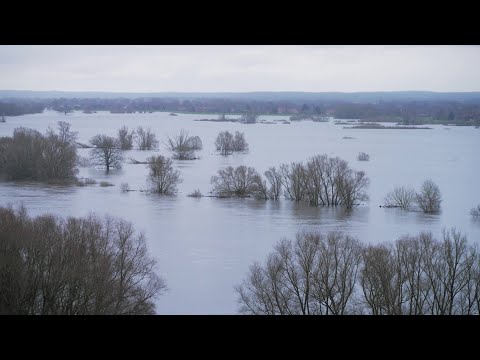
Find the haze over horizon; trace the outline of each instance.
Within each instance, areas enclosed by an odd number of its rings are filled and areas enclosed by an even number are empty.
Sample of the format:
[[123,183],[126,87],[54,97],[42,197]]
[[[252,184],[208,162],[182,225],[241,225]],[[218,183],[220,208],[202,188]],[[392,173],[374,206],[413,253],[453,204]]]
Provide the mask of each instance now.
[[346,92],[430,91],[439,92],[480,92],[480,46],[362,46],[319,46],[315,45],[301,46],[226,45],[134,46],[64,45],[48,46],[0,45],[0,89],[9,90],[140,93],[179,92]]

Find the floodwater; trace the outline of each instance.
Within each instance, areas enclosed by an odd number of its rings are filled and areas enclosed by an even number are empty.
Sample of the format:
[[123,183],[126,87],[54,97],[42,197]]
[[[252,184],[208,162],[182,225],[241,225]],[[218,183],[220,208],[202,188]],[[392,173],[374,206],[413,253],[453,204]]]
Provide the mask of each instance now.
[[[109,181],[115,185],[111,187],[90,186],[80,187],[45,186],[41,184],[0,182],[0,205],[25,205],[31,215],[50,213],[61,215],[84,216],[91,212],[120,216],[134,223],[137,230],[146,233],[149,249],[158,262],[158,272],[167,279],[169,291],[157,300],[158,314],[236,314],[238,307],[233,286],[240,283],[254,261],[263,262],[275,243],[283,237],[292,238],[301,230],[317,230],[323,232],[339,228],[366,243],[392,241],[405,234],[415,234],[421,231],[430,231],[436,236],[440,236],[443,228],[455,226],[468,236],[470,242],[480,242],[480,222],[469,215],[470,209],[480,203],[480,130],[469,127],[432,126],[432,130],[343,129],[343,125],[306,121],[284,124],[274,121],[288,117],[262,116],[271,123],[244,124],[193,121],[197,119],[217,116],[185,114],[170,117],[168,113],[114,114],[102,112],[92,114],[74,113],[65,115],[54,112],[7,118],[7,123],[0,123],[0,136],[12,136],[14,128],[22,126],[44,131],[61,120],[71,123],[73,130],[78,132],[78,141],[84,143],[99,132],[113,137],[123,124],[133,129],[138,126],[151,127],[161,142],[158,151],[126,151],[125,156],[141,161],[154,154],[170,155],[163,144],[166,139],[184,129],[201,138],[204,148],[198,152],[199,160],[173,162],[183,179],[175,196],[162,196],[140,192],[121,193],[120,184],[126,182],[135,190],[146,188],[147,165],[124,164],[123,168],[106,174],[101,169],[81,168],[79,176]],[[221,167],[243,165],[252,166],[262,173],[270,167],[286,162],[307,160],[311,156],[324,153],[346,159],[352,168],[365,171],[371,181],[368,192],[371,199],[347,214],[341,209],[315,207],[282,199],[276,202],[247,199],[190,198],[186,196],[197,188],[205,195],[211,190],[210,179]],[[385,195],[396,186],[404,185],[418,188],[426,178],[431,178],[441,189],[443,200],[441,213],[432,215],[379,207]],[[226,157],[215,154],[214,139],[223,130],[244,131],[250,152]],[[360,151],[370,154],[370,162],[359,162],[355,158]],[[79,149],[79,155],[88,156],[88,149]]]

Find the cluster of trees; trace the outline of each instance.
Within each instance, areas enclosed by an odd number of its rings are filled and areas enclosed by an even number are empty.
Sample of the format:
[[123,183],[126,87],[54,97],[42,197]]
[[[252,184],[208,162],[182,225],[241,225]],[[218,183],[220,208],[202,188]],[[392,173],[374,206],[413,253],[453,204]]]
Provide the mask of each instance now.
[[364,245],[356,239],[340,232],[331,232],[326,235],[318,233],[298,233],[295,241],[283,240],[278,243],[263,265],[256,263],[252,265],[243,283],[235,287],[240,305],[240,312],[244,314],[290,315],[294,314],[315,315],[371,314],[376,315],[425,315],[480,314],[480,255],[477,246],[468,244],[466,237],[454,229],[444,232],[441,240],[434,239],[431,233],[421,233],[416,236],[403,236],[393,243],[386,243],[374,245]]
[[[340,119],[360,119],[368,121],[393,121],[405,124],[444,123],[453,123],[461,125],[480,125],[480,103],[477,96],[459,95],[438,96],[421,94],[399,95],[385,93],[371,94],[281,94],[267,94],[266,93],[240,97],[232,93],[229,98],[218,96],[209,98],[204,96],[190,96],[190,100],[170,97],[77,98],[59,98],[35,99],[13,98],[0,102],[0,114],[10,116],[41,112],[46,108],[52,109],[66,114],[75,110],[91,113],[97,111],[109,111],[113,113],[141,113],[157,111],[202,113],[241,114],[245,123],[256,123],[256,114],[288,114],[312,116],[323,115],[330,115]],[[379,100],[383,98],[388,101]]]
[[123,126],[122,128],[118,130],[116,142],[116,147],[122,150],[131,150],[133,147],[134,142],[135,142],[139,150],[152,150],[157,148],[159,142],[158,141],[155,134],[152,132],[151,128],[144,129],[141,125],[135,130],[129,130],[127,126]]
[[415,205],[425,213],[432,213],[440,211],[442,198],[441,197],[441,193],[439,187],[431,179],[427,179],[423,183],[419,192],[417,192],[412,188],[408,188],[403,186],[395,188],[392,192],[388,193],[384,199],[384,207],[398,207],[406,210],[410,210]]
[[364,152],[360,152],[357,157],[357,160],[360,161],[369,161],[370,159],[370,155]]
[[151,128],[144,129],[143,127],[139,126],[136,131],[135,136],[136,134],[135,139],[139,150],[152,150],[156,148],[157,148],[159,142],[156,138],[155,134],[152,132]]
[[[296,113],[302,111],[302,104],[287,100],[275,101],[257,101],[250,99],[230,99],[226,98],[218,99],[201,97],[203,98],[193,99],[183,99],[154,97],[146,98],[87,98],[83,99],[77,98],[45,99],[39,101],[38,105],[41,109],[48,108],[61,112],[75,110],[89,113],[97,111],[109,111],[113,113],[144,113],[157,111],[168,112],[211,113],[229,113],[242,114],[243,120],[247,123],[251,123],[255,122],[256,118],[249,115],[254,114]],[[311,105],[305,105],[304,109],[318,113],[322,112],[322,106]]]
[[360,119],[366,121],[390,121],[399,122],[405,125],[410,125],[432,123],[451,123],[463,125],[473,125],[480,124],[480,104],[473,102],[435,101],[402,101],[400,102],[381,102],[374,104],[349,103],[337,104],[333,106],[333,112],[335,117],[341,119]]
[[264,173],[266,180],[262,178],[254,168],[244,166],[240,166],[235,169],[231,167],[218,171],[217,175],[212,177],[213,192],[223,196],[243,196],[250,195],[260,198],[278,200],[283,192],[286,198],[297,201],[307,201],[314,206],[344,206],[348,209],[369,198],[365,192],[369,184],[369,180],[363,171],[358,171],[351,169],[346,161],[336,157],[332,158],[325,154],[312,157],[305,164],[301,162],[280,165],[279,170],[272,166]]
[[50,215],[44,215],[33,218],[29,217],[25,209],[0,208],[0,314],[38,314],[42,315],[59,314],[71,315],[92,314],[100,315],[155,314],[154,299],[166,290],[166,281],[156,274],[156,262],[148,252],[144,235],[136,233],[132,224],[121,219],[108,217],[101,218],[93,215],[83,218],[61,218]]
[[44,110],[45,106],[43,104],[28,100],[24,99],[17,99],[12,102],[8,102],[0,101],[0,116],[18,116],[28,114],[40,113]]
[[244,151],[248,150],[248,144],[245,139],[244,133],[237,131],[233,134],[228,131],[221,131],[218,135],[215,141],[215,146],[218,152],[219,150],[222,155],[229,155],[235,152]]
[[175,159],[182,160],[190,160],[195,159],[195,151],[202,149],[203,145],[201,139],[197,136],[189,136],[188,131],[182,129],[179,134],[172,137],[168,137],[166,145],[168,150],[172,152]]
[[133,147],[133,143],[135,134],[135,130],[129,130],[127,126],[124,125],[121,129],[119,129],[117,134],[118,146],[121,150],[131,150]]
[[94,148],[90,151],[91,164],[105,167],[107,172],[109,172],[110,168],[121,168],[124,158],[122,150],[132,150],[134,140],[139,150],[152,150],[158,147],[158,141],[151,128],[144,128],[140,126],[135,130],[130,130],[124,125],[118,132],[117,138],[111,137],[103,134],[94,136],[90,141],[90,143]]
[[60,121],[57,127],[58,133],[49,128],[45,135],[35,130],[24,128],[17,128],[14,130],[13,137],[4,137],[0,138],[0,169],[6,173],[7,178],[14,180],[62,181],[69,181],[74,180],[78,170],[76,167],[77,153],[75,142],[78,133],[70,131],[70,124]]

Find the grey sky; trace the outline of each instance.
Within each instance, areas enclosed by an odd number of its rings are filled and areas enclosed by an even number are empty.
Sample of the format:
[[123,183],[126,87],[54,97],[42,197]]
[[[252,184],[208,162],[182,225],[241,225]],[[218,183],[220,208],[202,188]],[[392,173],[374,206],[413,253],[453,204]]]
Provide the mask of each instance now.
[[433,91],[480,91],[480,46],[474,46],[240,46],[236,45],[221,46],[13,46],[2,45],[0,49],[0,90],[112,91],[131,92],[151,92],[186,91],[190,92],[253,91],[341,91],[345,92],[370,91],[428,90]]

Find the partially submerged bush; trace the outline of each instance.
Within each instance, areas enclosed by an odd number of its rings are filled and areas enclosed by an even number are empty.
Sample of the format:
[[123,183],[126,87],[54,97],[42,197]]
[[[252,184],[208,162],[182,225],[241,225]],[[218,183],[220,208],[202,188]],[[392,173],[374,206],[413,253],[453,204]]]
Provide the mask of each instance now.
[[101,181],[100,184],[101,187],[106,187],[113,186],[115,185],[111,183],[106,181]]
[[198,198],[202,197],[202,195],[199,189],[197,189],[191,193],[186,196],[190,197]]
[[244,151],[248,150],[248,145],[245,139],[244,132],[235,131],[235,136],[228,131],[223,131],[218,134],[215,143],[216,149],[223,155],[228,155],[234,152]]
[[438,212],[440,209],[441,199],[441,195],[439,187],[431,180],[427,179],[422,185],[420,192],[416,196],[416,200],[419,207],[426,213]]
[[360,161],[369,161],[370,157],[370,155],[364,152],[360,152],[357,157],[357,160]]
[[403,187],[397,187],[391,192],[387,194],[384,200],[384,207],[397,207],[402,208],[407,210],[411,208],[411,206],[415,203],[416,199],[416,194],[414,189]]
[[95,179],[87,178],[83,178],[81,179],[77,179],[76,184],[77,186],[81,186],[81,187],[90,185],[94,185],[97,184],[96,180]]
[[202,148],[202,142],[198,136],[192,137],[189,136],[188,132],[182,129],[178,135],[176,135],[172,138],[168,137],[166,145],[168,150],[172,152],[175,159],[182,160],[190,160],[195,159],[195,151]]
[[252,194],[252,192],[256,190],[258,174],[254,168],[241,165],[236,168],[230,166],[218,171],[218,175],[212,176],[211,183],[213,186],[213,192],[221,196],[248,196]]
[[471,216],[475,217],[479,217],[480,219],[480,203],[476,208],[472,208],[470,212]]

